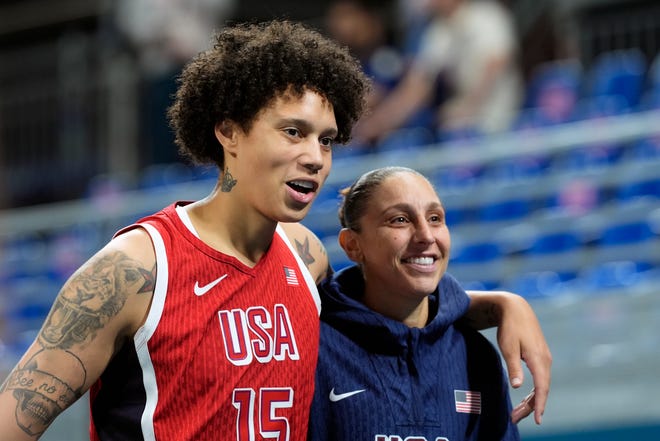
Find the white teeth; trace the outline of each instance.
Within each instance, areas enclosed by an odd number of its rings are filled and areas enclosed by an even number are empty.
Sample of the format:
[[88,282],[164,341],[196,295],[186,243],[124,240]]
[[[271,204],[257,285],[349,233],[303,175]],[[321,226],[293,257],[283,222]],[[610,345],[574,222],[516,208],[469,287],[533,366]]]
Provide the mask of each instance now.
[[425,265],[429,265],[433,264],[434,260],[432,257],[414,257],[412,258],[406,259],[406,262],[416,264]]
[[298,180],[293,180],[295,181],[291,181],[291,184],[302,187],[308,189],[312,190],[314,185],[312,182],[308,181]]

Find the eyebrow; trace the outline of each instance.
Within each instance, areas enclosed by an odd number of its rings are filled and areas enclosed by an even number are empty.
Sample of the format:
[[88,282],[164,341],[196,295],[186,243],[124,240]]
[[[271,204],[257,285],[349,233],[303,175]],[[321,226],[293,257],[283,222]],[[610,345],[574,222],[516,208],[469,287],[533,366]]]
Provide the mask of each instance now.
[[[407,212],[412,210],[412,205],[407,203],[397,203],[399,204],[392,205],[385,208],[382,212],[382,214],[386,214],[389,211],[397,210],[400,211],[405,211]],[[433,210],[444,210],[444,207],[441,202],[434,201],[426,205],[426,211]]]
[[[299,128],[308,133],[314,130],[314,127],[308,120],[296,118],[282,118],[280,121],[280,125],[291,125]],[[331,127],[321,132],[321,136],[329,136],[336,137],[338,133],[338,129]]]

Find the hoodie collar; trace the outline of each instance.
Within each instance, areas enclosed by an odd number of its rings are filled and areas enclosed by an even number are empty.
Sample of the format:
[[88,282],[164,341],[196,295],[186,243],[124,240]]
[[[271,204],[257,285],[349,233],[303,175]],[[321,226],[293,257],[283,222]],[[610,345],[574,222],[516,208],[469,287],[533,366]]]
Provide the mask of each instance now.
[[464,315],[469,305],[469,298],[463,289],[453,277],[448,274],[444,275],[435,291],[429,295],[429,313],[431,320],[424,328],[411,328],[398,321],[384,316],[366,307],[361,301],[364,291],[364,279],[359,266],[351,266],[336,273],[321,283],[320,292],[322,303],[321,319],[324,324],[331,326],[346,335],[357,343],[371,351],[386,353],[398,352],[407,346],[411,340],[423,339],[434,340],[440,337],[453,323]]

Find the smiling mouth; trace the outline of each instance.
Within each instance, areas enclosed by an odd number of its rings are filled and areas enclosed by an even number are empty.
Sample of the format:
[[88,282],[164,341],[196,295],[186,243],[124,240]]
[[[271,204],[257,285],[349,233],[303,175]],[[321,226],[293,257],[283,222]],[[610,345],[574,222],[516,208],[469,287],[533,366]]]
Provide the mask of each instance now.
[[413,257],[405,259],[403,259],[404,264],[405,263],[409,263],[421,265],[431,265],[433,264],[435,260],[433,257],[427,257],[429,256],[425,257]]

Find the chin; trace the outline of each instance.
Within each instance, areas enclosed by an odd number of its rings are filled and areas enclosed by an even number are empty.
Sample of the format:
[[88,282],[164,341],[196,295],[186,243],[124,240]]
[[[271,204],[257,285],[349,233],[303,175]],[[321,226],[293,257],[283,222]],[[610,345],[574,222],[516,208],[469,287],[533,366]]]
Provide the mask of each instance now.
[[302,221],[309,211],[309,208],[305,208],[304,210],[292,210],[290,209],[286,211],[277,217],[279,222],[290,223],[298,222]]
[[417,285],[416,289],[419,293],[423,293],[424,295],[428,295],[434,292],[438,286],[439,282],[439,278],[438,280],[433,280],[425,281]]

